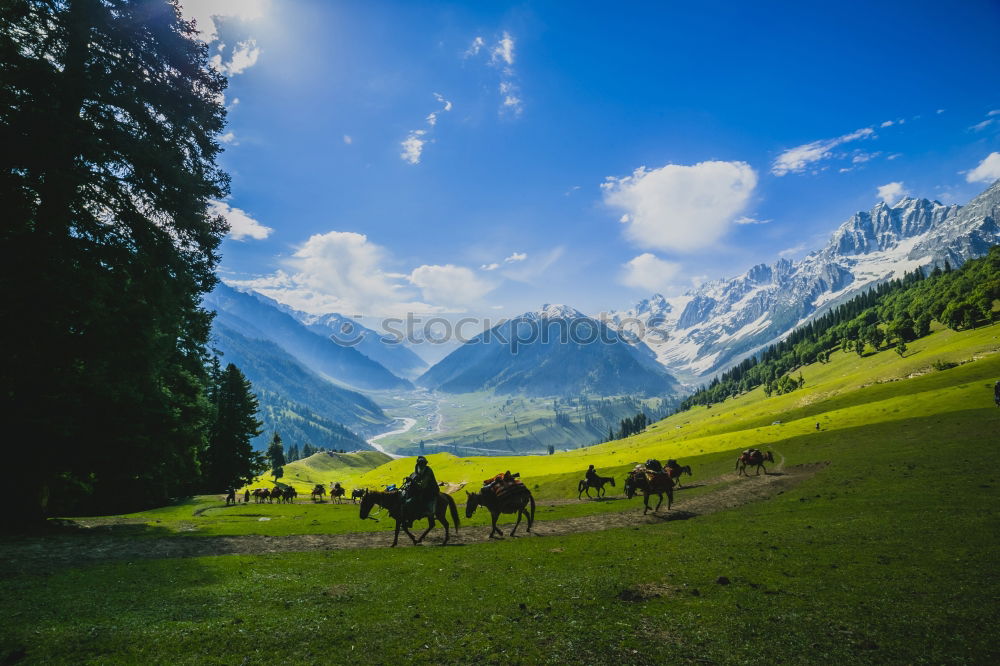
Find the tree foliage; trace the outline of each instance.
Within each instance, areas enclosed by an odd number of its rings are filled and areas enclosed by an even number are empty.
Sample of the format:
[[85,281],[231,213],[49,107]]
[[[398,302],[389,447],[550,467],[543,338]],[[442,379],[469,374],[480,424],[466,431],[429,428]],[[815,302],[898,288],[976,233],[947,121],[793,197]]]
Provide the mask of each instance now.
[[263,455],[253,449],[251,440],[260,433],[261,422],[257,418],[258,404],[250,383],[235,365],[229,364],[219,376],[211,395],[213,406],[213,422],[203,468],[205,489],[215,492],[230,488],[237,488],[248,484],[268,468]]
[[224,220],[209,213],[209,201],[226,195],[229,180],[214,163],[220,147],[215,138],[224,127],[223,78],[207,66],[207,47],[195,38],[194,27],[180,18],[177,6],[165,0],[11,0],[0,4],[0,196],[5,211],[0,231],[0,306],[5,324],[0,339],[6,357],[0,384],[18,439],[30,454],[13,496],[24,504],[15,514],[30,519],[49,511],[94,510],[152,504],[187,490],[197,481],[210,418],[205,351],[211,316],[199,306],[201,295],[214,287],[218,245],[227,230]]

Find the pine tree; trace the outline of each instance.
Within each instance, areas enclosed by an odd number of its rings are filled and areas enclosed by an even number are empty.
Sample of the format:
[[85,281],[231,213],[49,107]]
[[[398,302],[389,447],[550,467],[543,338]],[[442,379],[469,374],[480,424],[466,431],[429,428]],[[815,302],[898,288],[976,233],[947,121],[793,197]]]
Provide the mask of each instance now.
[[261,421],[257,420],[258,402],[252,391],[252,385],[235,365],[230,363],[220,374],[218,382],[209,393],[213,396],[213,421],[208,444],[204,457],[204,488],[211,492],[218,492],[232,487],[236,488],[249,484],[267,468],[262,454],[253,450],[251,439],[260,434]]
[[[97,511],[150,506],[191,488],[198,480],[198,458],[204,448],[210,419],[205,362],[210,315],[200,308],[200,296],[214,287],[218,246],[227,229],[223,218],[210,215],[209,201],[226,195],[228,178],[215,164],[225,113],[221,98],[226,79],[207,66],[208,47],[196,39],[193,24],[181,20],[177,4],[166,0],[23,0],[0,3],[0,198],[4,207],[0,230],[0,316],[5,323],[0,338],[6,361],[0,381],[12,441],[45,442],[19,462],[33,471],[7,480],[8,510],[3,519],[37,519],[48,513],[75,510]],[[24,322],[23,313],[36,311],[44,303],[44,314]]]
[[271,474],[276,481],[283,476],[283,467],[286,463],[284,455],[284,451],[281,438],[279,434],[275,432],[267,450],[267,458],[269,462],[271,470]]

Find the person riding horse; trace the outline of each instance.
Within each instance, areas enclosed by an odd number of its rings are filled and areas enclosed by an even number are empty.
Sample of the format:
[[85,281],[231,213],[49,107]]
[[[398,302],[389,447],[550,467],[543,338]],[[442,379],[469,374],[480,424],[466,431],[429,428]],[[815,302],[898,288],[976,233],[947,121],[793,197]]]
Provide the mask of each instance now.
[[404,515],[409,527],[414,519],[434,514],[439,491],[437,482],[433,472],[424,456],[418,456],[414,471],[406,480],[403,488],[404,510]]
[[594,465],[590,464],[588,469],[585,474],[585,478],[588,482],[592,482],[595,485],[599,483],[599,475],[598,475]]

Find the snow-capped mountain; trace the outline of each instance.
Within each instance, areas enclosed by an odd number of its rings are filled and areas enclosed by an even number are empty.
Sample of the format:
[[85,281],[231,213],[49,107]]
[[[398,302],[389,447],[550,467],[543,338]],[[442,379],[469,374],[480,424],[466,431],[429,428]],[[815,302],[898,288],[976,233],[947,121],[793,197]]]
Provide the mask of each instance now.
[[652,353],[639,341],[627,341],[610,326],[587,316],[570,306],[545,304],[541,309],[504,321],[459,347],[416,380],[419,385],[444,392],[457,393],[490,390],[500,394],[518,393],[534,396],[625,395],[670,395],[678,392],[679,384],[654,358]]
[[825,247],[797,262],[781,259],[771,265],[759,264],[736,278],[708,282],[682,296],[669,299],[657,294],[628,310],[601,316],[631,339],[641,339],[655,354],[658,361],[683,382],[697,383],[725,369],[759,349],[777,341],[800,323],[845,301],[877,283],[902,276],[906,272],[944,264],[946,259],[955,268],[968,259],[983,255],[1000,240],[1000,180],[963,207],[907,197],[891,206],[881,202],[869,212],[858,212],[836,230]]

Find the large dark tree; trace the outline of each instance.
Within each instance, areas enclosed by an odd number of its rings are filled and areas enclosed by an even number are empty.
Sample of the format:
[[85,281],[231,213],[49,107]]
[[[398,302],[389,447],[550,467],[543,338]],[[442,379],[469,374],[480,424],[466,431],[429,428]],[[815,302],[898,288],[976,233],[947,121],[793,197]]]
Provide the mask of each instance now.
[[225,195],[229,181],[215,164],[224,117],[221,95],[226,81],[207,66],[207,47],[195,39],[193,24],[181,20],[177,6],[165,0],[6,0],[0,4],[0,197],[4,209],[0,234],[0,342],[5,354],[0,387],[15,441],[30,457],[18,466],[31,472],[7,477],[7,497],[24,504],[4,515],[32,518],[54,511],[86,511],[151,504],[187,489],[196,478],[209,412],[205,391],[205,350],[211,316],[199,306],[201,295],[213,287],[217,248],[226,230],[224,220],[209,213],[208,201]]
[[208,446],[205,454],[204,485],[207,490],[217,492],[230,488],[238,488],[248,484],[267,469],[267,463],[263,455],[252,448],[251,439],[260,434],[261,421],[257,420],[258,402],[252,391],[252,385],[234,364],[229,364],[219,377],[218,385],[212,392],[214,417]]

